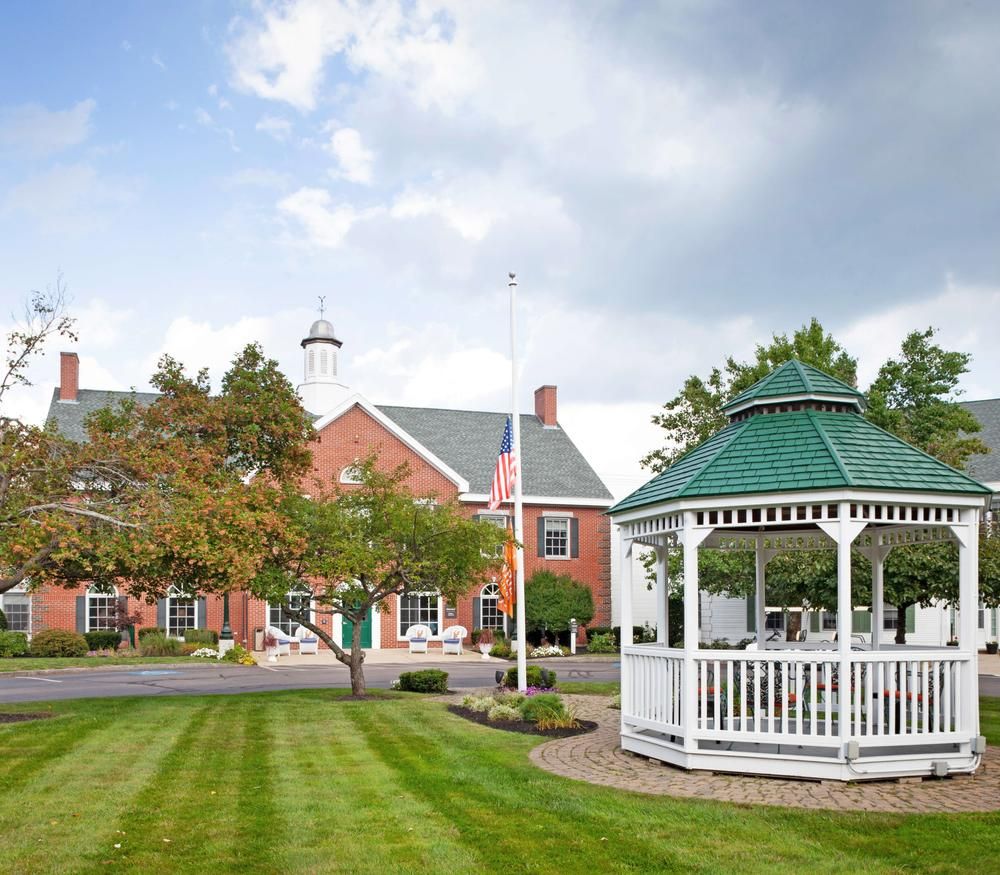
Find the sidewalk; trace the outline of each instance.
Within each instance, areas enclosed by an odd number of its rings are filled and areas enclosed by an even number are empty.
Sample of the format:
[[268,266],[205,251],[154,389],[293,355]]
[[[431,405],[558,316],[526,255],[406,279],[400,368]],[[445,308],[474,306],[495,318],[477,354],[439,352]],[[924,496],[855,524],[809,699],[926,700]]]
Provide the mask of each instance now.
[[[507,666],[511,664],[506,660],[490,657],[484,661],[478,650],[465,649],[463,654],[443,654],[440,649],[429,649],[427,653],[410,654],[407,648],[391,648],[387,649],[369,649],[365,651],[364,665],[410,665],[424,667],[444,667],[458,663],[466,663],[493,664]],[[330,650],[322,649],[316,654],[300,655],[294,652],[289,656],[279,657],[277,664],[291,667],[306,666],[341,665]],[[253,653],[261,665],[275,665],[267,662],[267,657],[262,651]]]

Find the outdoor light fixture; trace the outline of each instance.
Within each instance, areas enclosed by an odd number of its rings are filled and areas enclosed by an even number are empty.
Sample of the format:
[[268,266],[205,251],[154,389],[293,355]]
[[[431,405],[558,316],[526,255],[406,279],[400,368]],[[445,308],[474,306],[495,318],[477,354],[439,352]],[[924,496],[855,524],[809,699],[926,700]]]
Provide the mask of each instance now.
[[577,618],[571,618],[569,623],[570,635],[570,651],[572,655],[576,654],[578,623]]

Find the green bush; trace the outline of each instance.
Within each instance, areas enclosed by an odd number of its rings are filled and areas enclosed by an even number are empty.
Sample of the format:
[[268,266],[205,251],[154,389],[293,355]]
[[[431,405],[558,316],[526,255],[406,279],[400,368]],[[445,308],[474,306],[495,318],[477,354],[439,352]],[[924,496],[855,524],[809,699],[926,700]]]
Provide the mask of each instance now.
[[205,629],[187,629],[184,634],[184,641],[188,643],[192,643],[213,646],[218,644],[219,638],[219,634],[213,630]]
[[142,656],[180,656],[184,654],[180,640],[164,635],[148,634],[140,638],[139,647]]
[[555,693],[539,693],[525,699],[520,706],[521,714],[525,720],[537,723],[539,719],[563,716],[566,712],[565,706],[560,696]]
[[89,649],[94,651],[103,650],[116,650],[121,642],[121,634],[117,631],[93,631],[84,633]]
[[[556,684],[556,672],[533,665],[528,665],[526,669],[526,686],[544,689],[553,689]],[[516,690],[518,683],[518,675],[516,666],[508,669],[502,685]]]
[[572,618],[585,625],[594,617],[593,597],[589,587],[575,580],[569,575],[558,575],[550,571],[538,571],[525,583],[525,613],[527,628],[537,635],[546,631],[557,633],[567,631]]
[[0,658],[6,658],[25,655],[28,651],[27,635],[22,632],[0,630]]
[[509,721],[520,720],[522,716],[518,708],[512,705],[497,702],[487,711],[487,716],[490,721]]
[[237,643],[222,656],[222,661],[232,663],[243,665],[257,665],[256,660],[252,653]]
[[0,631],[7,631],[8,627],[6,616],[2,609],[0,609]]
[[30,647],[31,656],[44,657],[79,657],[86,656],[89,648],[86,640],[83,635],[65,630],[47,629],[37,632],[33,637]]
[[161,627],[144,627],[139,629],[138,633],[138,637],[140,641],[145,637],[150,635],[159,636],[166,636],[167,630]]
[[614,634],[610,632],[604,634],[596,633],[589,633],[588,638],[587,649],[588,653],[615,653],[619,649],[615,642]]
[[490,650],[490,657],[508,659],[511,657],[512,653],[510,646],[505,641],[493,644]]
[[419,671],[401,673],[399,677],[399,689],[404,691],[428,693],[447,693],[448,673],[437,669],[427,669]]

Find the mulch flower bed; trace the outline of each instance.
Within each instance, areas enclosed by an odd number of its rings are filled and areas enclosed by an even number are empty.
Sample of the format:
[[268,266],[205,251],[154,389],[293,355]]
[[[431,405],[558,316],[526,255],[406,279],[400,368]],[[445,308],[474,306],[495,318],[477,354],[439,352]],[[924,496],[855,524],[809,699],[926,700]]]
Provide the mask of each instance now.
[[49,712],[25,712],[23,713],[0,713],[0,724],[6,724],[31,721],[36,720],[50,718],[55,715]]
[[533,722],[522,720],[500,721],[490,721],[485,712],[479,712],[457,705],[449,705],[448,710],[453,713],[468,720],[493,728],[507,731],[553,738],[563,738],[582,734],[593,731],[599,725],[595,722],[586,720],[579,720],[580,726],[576,728],[539,729]]

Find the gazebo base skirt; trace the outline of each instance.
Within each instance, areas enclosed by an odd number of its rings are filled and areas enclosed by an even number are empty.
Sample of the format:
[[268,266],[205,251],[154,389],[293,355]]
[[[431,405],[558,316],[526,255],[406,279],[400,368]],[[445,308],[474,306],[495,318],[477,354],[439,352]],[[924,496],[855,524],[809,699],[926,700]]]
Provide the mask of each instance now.
[[811,748],[806,745],[700,741],[695,751],[685,751],[683,738],[645,729],[624,727],[621,733],[621,746],[623,750],[686,769],[795,779],[851,781],[884,780],[906,777],[929,777],[935,774],[935,764],[944,763],[948,774],[974,773],[980,758],[972,753],[972,741],[966,744],[943,744],[932,749],[909,747],[878,751],[875,755],[860,757],[850,762],[822,748]]

